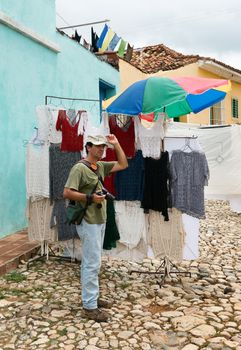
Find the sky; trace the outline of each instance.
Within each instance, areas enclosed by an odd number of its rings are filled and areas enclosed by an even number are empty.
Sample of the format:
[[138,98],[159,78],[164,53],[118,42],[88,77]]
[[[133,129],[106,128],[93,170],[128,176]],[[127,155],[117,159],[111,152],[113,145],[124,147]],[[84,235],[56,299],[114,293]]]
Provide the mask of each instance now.
[[[83,24],[93,22],[109,19],[108,25],[115,33],[136,48],[158,44],[163,44],[174,50],[186,54],[195,54],[216,59],[233,67],[241,70],[241,0],[170,0],[122,0],[118,1],[112,0],[56,0],[56,26],[61,27],[69,25]],[[79,34],[87,41],[90,42],[90,26],[76,28]],[[104,26],[103,23],[92,26],[99,36]],[[65,32],[70,35],[75,31],[71,29]]]

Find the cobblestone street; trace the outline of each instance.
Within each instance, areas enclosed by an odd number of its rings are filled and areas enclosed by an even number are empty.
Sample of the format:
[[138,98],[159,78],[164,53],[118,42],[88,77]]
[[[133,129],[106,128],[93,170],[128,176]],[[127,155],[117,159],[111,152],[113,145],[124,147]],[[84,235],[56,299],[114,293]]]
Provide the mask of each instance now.
[[153,271],[160,265],[160,261],[145,259],[141,265],[133,263],[104,258],[101,273],[101,293],[104,298],[113,301],[114,305],[110,311],[112,317],[108,323],[97,323],[81,318],[81,308],[79,277],[79,265],[65,261],[50,260],[46,262],[36,261],[26,271],[26,264],[22,264],[16,271],[0,278],[0,349],[8,350],[13,349],[21,350],[36,349],[63,349],[67,350],[82,349],[88,350],[103,349],[141,349],[145,350],[164,349],[196,350],[201,349],[232,349],[241,350],[241,214],[236,214],[230,211],[228,203],[224,201],[208,201],[206,205],[206,220],[201,220],[200,258],[196,261],[182,263],[180,267],[192,273],[191,278],[187,277],[169,279],[160,287],[160,276],[130,273],[131,269],[148,270]]

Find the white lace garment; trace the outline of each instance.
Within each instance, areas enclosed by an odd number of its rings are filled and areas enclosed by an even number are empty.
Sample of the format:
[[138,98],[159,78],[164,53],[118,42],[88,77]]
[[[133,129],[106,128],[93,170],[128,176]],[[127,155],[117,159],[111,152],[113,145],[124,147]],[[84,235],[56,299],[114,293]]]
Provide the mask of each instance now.
[[118,229],[120,237],[119,242],[125,245],[130,249],[137,247],[142,238],[146,243],[147,232],[148,226],[147,215],[144,215],[143,210],[140,206],[140,201],[114,201],[116,216],[116,222]]
[[41,196],[49,198],[49,146],[46,144],[39,146],[30,143],[27,145],[26,160],[26,186],[27,198],[33,197],[33,198]]
[[184,235],[185,237],[182,221],[182,213],[173,207],[169,214],[169,221],[164,221],[164,217],[160,213],[156,211],[150,210],[149,217],[149,222],[148,243],[151,247],[156,258],[164,258],[165,256],[174,261],[179,262],[183,260]]
[[46,144],[53,143],[61,143],[62,141],[62,132],[56,130],[56,123],[58,116],[59,108],[51,106],[46,105],[36,106],[37,121],[38,131],[38,139],[43,140]]
[[33,201],[31,197],[27,203],[27,207],[26,214],[28,221],[28,237],[30,241],[37,241],[41,243],[45,241],[46,242],[53,242],[57,241],[57,232],[56,228],[50,228],[50,221],[52,210],[52,208],[50,204],[50,200],[46,198],[41,198]]
[[135,117],[134,119],[135,131],[135,140],[137,147],[137,148],[142,150],[143,157],[145,157],[160,158],[161,150],[161,140],[164,136],[164,126],[163,128],[164,119],[162,115],[158,115],[158,117],[156,121],[152,123],[149,123],[151,127],[150,128],[146,128],[141,122],[141,121],[139,117]]

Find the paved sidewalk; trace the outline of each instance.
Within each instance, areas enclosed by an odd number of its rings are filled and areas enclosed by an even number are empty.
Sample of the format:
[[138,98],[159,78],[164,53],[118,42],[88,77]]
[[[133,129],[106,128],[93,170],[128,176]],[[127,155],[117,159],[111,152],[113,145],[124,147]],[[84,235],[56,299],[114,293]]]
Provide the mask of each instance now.
[[20,231],[0,239],[0,275],[3,275],[8,272],[12,270],[16,269],[21,261],[26,261],[29,259],[37,252],[39,245],[38,243],[29,242],[26,230]]
[[82,317],[81,290],[79,275],[79,265],[54,259],[33,261],[27,269],[27,264],[21,264],[17,270],[0,278],[0,350],[102,350],[118,349],[128,350],[241,350],[241,215],[231,212],[228,203],[223,201],[209,201],[206,205],[207,220],[201,220],[200,235],[200,257],[195,261],[183,261],[179,267],[192,272],[192,276],[178,279],[167,280],[163,287],[160,287],[160,276],[130,273],[131,270],[153,271],[160,265],[160,261],[147,259],[139,264],[107,258],[103,258],[100,280],[101,296],[113,302],[110,312],[110,321],[105,323],[97,323]]

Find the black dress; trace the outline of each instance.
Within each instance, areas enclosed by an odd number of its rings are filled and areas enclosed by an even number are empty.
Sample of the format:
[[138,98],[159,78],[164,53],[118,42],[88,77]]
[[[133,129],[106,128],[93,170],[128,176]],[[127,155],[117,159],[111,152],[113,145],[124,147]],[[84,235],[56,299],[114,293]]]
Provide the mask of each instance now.
[[145,173],[144,190],[143,199],[141,203],[141,207],[144,208],[144,212],[148,214],[149,209],[161,212],[165,219],[165,222],[169,220],[168,216],[169,198],[169,188],[168,184],[169,176],[169,155],[167,151],[161,153],[161,159],[145,158]]

